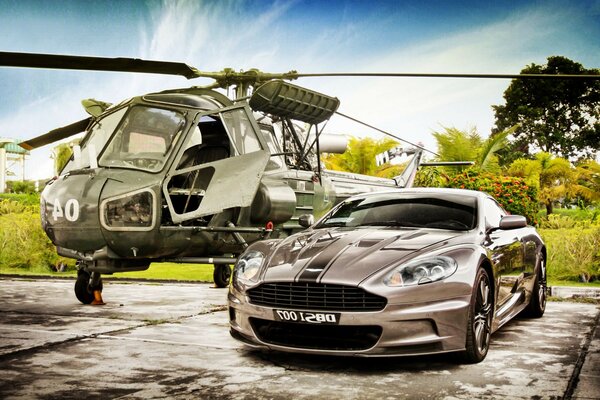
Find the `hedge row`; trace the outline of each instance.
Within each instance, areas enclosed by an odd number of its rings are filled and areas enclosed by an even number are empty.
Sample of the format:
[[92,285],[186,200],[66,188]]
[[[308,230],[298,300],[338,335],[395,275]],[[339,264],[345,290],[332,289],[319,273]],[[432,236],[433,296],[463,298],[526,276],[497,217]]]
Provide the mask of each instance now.
[[590,228],[586,228],[538,229],[547,247],[548,260],[547,261],[547,272],[550,279],[564,280],[587,281],[593,280],[596,281],[600,280],[600,227],[594,227]]
[[466,189],[483,191],[491,195],[503,206],[505,210],[513,214],[525,216],[530,224],[537,225],[537,188],[528,185],[523,178],[500,176],[487,173],[483,173],[473,170],[468,170],[448,179],[447,187]]

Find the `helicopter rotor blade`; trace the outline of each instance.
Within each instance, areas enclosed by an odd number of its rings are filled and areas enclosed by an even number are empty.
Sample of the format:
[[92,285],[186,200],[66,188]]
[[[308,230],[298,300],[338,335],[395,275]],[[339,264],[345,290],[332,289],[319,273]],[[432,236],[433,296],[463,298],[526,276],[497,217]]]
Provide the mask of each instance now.
[[113,58],[48,54],[32,53],[0,52],[0,66],[9,67],[43,68],[54,69],[80,70],[101,71],[126,72],[148,73],[172,75],[179,75],[191,79],[199,77],[198,70],[184,63],[146,60],[131,58]]
[[511,74],[474,74],[446,73],[356,73],[352,72],[346,73],[295,73],[294,78],[323,77],[398,77],[421,78],[461,78],[484,79],[566,79],[589,80],[600,80],[600,74]]
[[69,137],[85,131],[92,120],[92,116],[88,118],[78,121],[69,125],[52,130],[47,133],[26,141],[19,143],[19,146],[27,150],[31,150]]
[[362,125],[379,132],[384,134],[397,140],[404,142],[422,150],[426,151],[434,155],[439,157],[439,154],[420,145],[415,143],[411,142],[391,133],[376,127],[370,124],[350,116],[342,113],[338,111],[335,111],[335,114],[339,115],[354,122]]

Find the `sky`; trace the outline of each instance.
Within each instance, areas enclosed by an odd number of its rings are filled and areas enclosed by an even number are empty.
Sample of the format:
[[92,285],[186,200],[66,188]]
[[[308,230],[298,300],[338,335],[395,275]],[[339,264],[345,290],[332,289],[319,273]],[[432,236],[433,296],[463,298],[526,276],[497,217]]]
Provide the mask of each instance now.
[[[544,64],[548,56],[561,55],[581,63],[587,68],[600,68],[600,0],[564,1],[429,1],[425,0],[387,1],[248,0],[194,1],[54,1],[0,0],[0,51],[139,58],[184,62],[206,72],[230,67],[239,70],[254,68],[270,72],[380,72],[517,73],[529,63]],[[487,137],[494,125],[493,105],[503,104],[503,93],[511,81],[505,80],[398,78],[305,78],[294,83],[337,97],[341,100],[339,111],[412,142],[418,142],[435,151],[436,147],[432,132],[448,127],[467,129],[475,127],[482,137]],[[207,84],[208,80],[159,75],[10,68],[0,67],[0,136],[24,140],[87,117],[79,101],[89,98],[112,102],[158,90]],[[25,179],[43,179],[54,175],[50,154],[53,144],[31,152],[26,162]],[[378,133],[334,115],[325,132],[359,136],[382,137]]]

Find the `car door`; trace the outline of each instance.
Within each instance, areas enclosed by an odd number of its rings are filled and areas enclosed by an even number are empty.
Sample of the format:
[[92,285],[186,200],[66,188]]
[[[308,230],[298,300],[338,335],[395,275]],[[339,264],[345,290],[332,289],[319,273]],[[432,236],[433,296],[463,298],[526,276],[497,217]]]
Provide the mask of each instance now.
[[491,253],[491,257],[495,274],[497,292],[496,307],[498,315],[506,314],[519,299],[523,282],[524,268],[524,258],[523,247],[521,239],[521,229],[500,229],[500,220],[507,214],[499,205],[496,201],[491,198],[484,199],[484,213],[487,232],[486,242],[486,246]]

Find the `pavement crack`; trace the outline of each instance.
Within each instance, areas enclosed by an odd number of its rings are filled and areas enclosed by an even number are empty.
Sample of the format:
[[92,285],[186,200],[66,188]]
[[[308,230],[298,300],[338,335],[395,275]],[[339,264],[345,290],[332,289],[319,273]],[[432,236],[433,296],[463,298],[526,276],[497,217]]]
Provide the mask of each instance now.
[[572,397],[577,387],[579,380],[579,376],[587,355],[589,351],[590,345],[594,336],[595,332],[598,327],[600,323],[600,311],[598,311],[590,329],[586,334],[583,345],[581,348],[579,355],[572,374],[567,386],[567,388],[562,398],[564,400],[568,400],[572,399]]
[[[139,321],[134,325],[107,331],[90,334],[75,334],[67,339],[50,342],[39,345],[17,350],[4,354],[0,354],[0,362],[8,360],[12,358],[30,354],[34,354],[39,351],[48,350],[66,344],[77,342],[82,340],[107,337],[114,335],[119,335],[140,328],[150,326],[174,323],[178,323],[183,320],[213,313],[227,310],[227,306],[218,305],[194,314],[186,315],[174,318],[156,319],[148,319]],[[19,312],[7,311],[6,313],[25,315],[41,315],[36,313]],[[53,316],[59,317],[64,316],[72,316],[70,315],[50,314]],[[0,314],[4,313],[0,309]]]
[[8,360],[12,358],[36,353],[41,350],[48,350],[62,345],[76,342],[88,339],[92,339],[104,335],[109,335],[146,326],[149,324],[143,323],[125,328],[121,328],[106,332],[101,332],[85,335],[76,335],[63,340],[60,340],[13,351],[5,354],[0,354],[0,362]]

